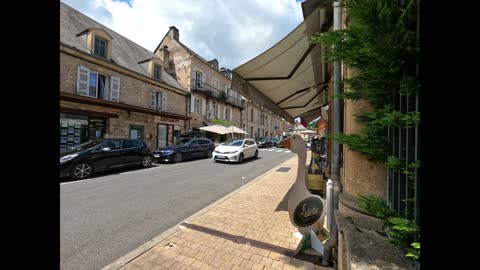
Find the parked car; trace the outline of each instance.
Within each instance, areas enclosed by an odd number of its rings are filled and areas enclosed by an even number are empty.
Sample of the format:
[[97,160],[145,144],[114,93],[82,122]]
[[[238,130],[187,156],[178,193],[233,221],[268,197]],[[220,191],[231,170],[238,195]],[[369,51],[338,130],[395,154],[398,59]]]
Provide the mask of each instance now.
[[91,176],[94,172],[98,172],[128,166],[136,166],[149,167],[152,163],[152,153],[148,145],[144,142],[139,140],[115,138],[109,139],[99,139],[81,144],[67,151],[61,153],[60,158],[60,177],[70,176],[74,179],[83,179]]
[[263,148],[272,147],[273,143],[272,142],[269,138],[265,137],[262,137],[257,140],[257,144],[259,148]]
[[278,145],[281,139],[279,138],[272,137],[271,139],[270,137],[270,139],[272,143],[272,147],[278,147]]
[[247,139],[231,139],[223,143],[215,148],[212,159],[216,162],[217,161],[234,162],[242,163],[244,159],[253,158],[258,158],[258,146],[254,140],[246,138]]
[[153,158],[157,161],[161,161],[179,163],[186,159],[201,157],[205,157],[210,158],[215,147],[214,143],[210,140],[205,138],[186,138],[178,140],[173,146],[163,147],[158,149],[153,152]]

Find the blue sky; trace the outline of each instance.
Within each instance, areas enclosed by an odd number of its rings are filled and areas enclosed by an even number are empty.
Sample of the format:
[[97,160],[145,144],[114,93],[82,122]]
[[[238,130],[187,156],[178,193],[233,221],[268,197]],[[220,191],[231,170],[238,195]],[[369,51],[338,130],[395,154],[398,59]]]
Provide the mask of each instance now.
[[65,3],[135,42],[149,50],[153,51],[172,25],[176,26],[180,33],[180,41],[209,61],[217,57],[220,67],[233,69],[255,57],[275,44],[289,33],[303,21],[300,0],[277,0],[273,1],[257,0],[113,0],[61,0]]

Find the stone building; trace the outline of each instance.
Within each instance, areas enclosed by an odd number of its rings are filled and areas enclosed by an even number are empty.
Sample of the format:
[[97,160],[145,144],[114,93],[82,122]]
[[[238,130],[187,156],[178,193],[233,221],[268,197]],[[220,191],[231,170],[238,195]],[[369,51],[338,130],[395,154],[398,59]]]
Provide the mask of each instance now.
[[241,114],[245,107],[241,95],[231,89],[231,71],[224,68],[219,68],[219,64],[217,59],[208,61],[183,44],[180,40],[179,31],[175,26],[171,26],[169,30],[157,47],[154,52],[159,58],[165,59],[165,63],[168,63],[168,70],[178,81],[180,85],[187,89],[190,93],[187,105],[191,118],[188,128],[188,130],[196,130],[203,126],[209,125],[212,119],[219,119],[228,121],[238,127],[242,127],[242,118]]
[[187,98],[188,92],[168,72],[168,60],[157,56],[153,53],[65,4],[60,1],[60,144],[60,150],[64,151],[74,146],[96,138],[112,137],[135,138],[143,140],[153,148],[172,144],[186,129],[186,122],[190,119],[188,115]]

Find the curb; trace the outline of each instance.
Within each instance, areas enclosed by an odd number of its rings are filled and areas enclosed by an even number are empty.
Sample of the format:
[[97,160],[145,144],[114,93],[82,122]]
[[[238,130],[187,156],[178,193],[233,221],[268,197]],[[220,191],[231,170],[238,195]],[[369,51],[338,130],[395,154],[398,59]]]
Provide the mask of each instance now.
[[253,184],[260,180],[268,174],[273,172],[283,165],[283,164],[288,162],[292,159],[297,157],[295,156],[291,158],[286,160],[280,164],[276,166],[270,170],[258,176],[254,179],[243,185],[221,198],[202,209],[197,212],[189,217],[180,222],[143,244],[139,247],[128,253],[115,261],[104,267],[100,270],[116,270],[124,266],[136,258],[149,250],[168,237],[172,235],[178,231],[182,229],[180,224],[185,223],[189,223],[198,217],[204,214],[221,203],[225,201],[238,193]]

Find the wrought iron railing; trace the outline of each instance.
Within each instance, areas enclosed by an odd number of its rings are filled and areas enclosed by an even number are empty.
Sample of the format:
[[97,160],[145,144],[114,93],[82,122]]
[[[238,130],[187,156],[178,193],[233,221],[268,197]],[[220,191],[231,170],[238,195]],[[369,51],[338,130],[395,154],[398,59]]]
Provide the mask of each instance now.
[[[224,90],[216,89],[212,86],[194,78],[191,83],[191,90],[197,91],[202,93],[208,96],[213,97],[219,100],[230,104],[241,109],[245,109],[246,105],[244,101],[239,94],[236,98],[231,95],[227,96]],[[231,94],[234,91],[231,89],[228,90]]]
[[[387,197],[389,205],[397,211],[402,216],[409,219],[414,219],[420,225],[420,211],[419,169],[415,164],[418,165],[419,157],[419,131],[418,124],[412,127],[390,127],[388,130],[389,140],[393,147],[393,153],[389,153],[403,162],[403,168],[397,169],[388,169],[388,180],[387,184],[388,190]],[[395,97],[395,109],[404,113],[419,112],[418,97],[418,93],[415,95],[403,95],[397,94]]]

